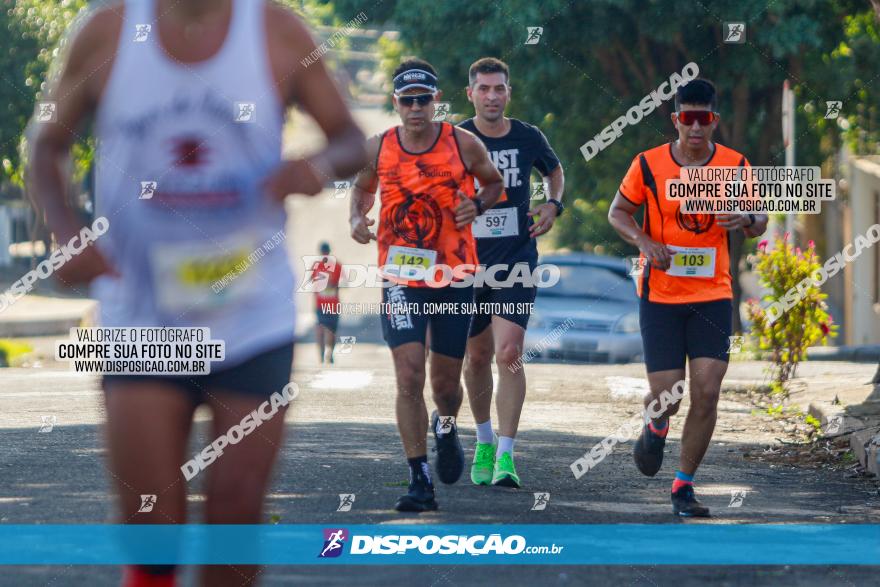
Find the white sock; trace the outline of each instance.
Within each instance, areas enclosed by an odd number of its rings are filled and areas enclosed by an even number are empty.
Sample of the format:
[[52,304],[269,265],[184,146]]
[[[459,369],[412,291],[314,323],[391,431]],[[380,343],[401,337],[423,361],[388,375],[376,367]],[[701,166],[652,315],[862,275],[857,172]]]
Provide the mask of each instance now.
[[485,422],[476,424],[477,441],[480,443],[493,443],[494,439],[494,435],[492,427],[491,418]]
[[515,438],[508,437],[504,436],[500,436],[498,442],[496,453],[496,458],[500,458],[501,455],[506,452],[510,453],[512,458],[515,441]]

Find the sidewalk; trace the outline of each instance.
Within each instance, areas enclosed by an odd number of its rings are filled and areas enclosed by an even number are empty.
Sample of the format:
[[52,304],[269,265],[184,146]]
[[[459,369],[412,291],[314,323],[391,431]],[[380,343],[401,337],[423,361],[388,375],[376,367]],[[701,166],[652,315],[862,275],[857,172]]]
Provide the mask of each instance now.
[[71,328],[94,323],[93,316],[97,306],[96,301],[85,298],[58,298],[29,294],[17,300],[0,314],[0,338],[42,336],[67,334]]
[[[803,368],[811,364],[807,362],[801,365],[800,381],[805,385],[805,389],[792,393],[791,398],[800,408],[820,421],[825,437],[830,438],[848,436],[853,452],[865,470],[880,478],[880,387],[870,382],[875,367],[856,363],[840,364],[840,368],[825,374],[806,373]],[[862,374],[863,384],[852,384],[857,380],[856,373]],[[856,367],[863,367],[856,371],[852,369]]]
[[[97,301],[87,298],[74,298],[52,297],[45,295],[29,294],[17,300],[4,310],[0,311],[0,338],[32,337],[62,335],[66,336],[71,328],[96,325]],[[380,324],[378,315],[370,314],[362,316],[345,315],[341,318],[338,336],[355,336],[358,342],[382,342]],[[296,323],[296,341],[313,341],[316,318],[309,303],[300,303]]]

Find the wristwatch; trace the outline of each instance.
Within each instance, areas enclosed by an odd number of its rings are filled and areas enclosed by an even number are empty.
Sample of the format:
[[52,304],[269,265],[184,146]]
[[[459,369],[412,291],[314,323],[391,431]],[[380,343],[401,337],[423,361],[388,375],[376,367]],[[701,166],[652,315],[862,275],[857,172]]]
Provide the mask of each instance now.
[[475,197],[471,198],[475,205],[477,209],[477,214],[478,216],[483,214],[484,210],[482,202],[479,198]]
[[746,228],[750,227],[754,225],[756,221],[756,217],[754,213],[749,213],[748,215],[750,222],[750,224],[746,226]]
[[561,216],[565,208],[563,203],[558,200],[550,198],[548,202],[553,204],[556,208],[556,215],[557,217]]

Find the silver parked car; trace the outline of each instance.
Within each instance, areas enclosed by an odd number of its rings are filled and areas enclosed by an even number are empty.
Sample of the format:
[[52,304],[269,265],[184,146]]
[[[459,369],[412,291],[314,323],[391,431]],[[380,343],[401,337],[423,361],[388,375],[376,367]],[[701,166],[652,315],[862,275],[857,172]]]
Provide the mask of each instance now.
[[641,361],[643,350],[639,327],[638,304],[634,279],[629,276],[629,265],[625,259],[580,253],[544,256],[539,263],[556,265],[560,271],[560,280],[556,285],[538,290],[533,313],[526,333],[524,353],[530,358],[556,359],[595,362],[620,362]]

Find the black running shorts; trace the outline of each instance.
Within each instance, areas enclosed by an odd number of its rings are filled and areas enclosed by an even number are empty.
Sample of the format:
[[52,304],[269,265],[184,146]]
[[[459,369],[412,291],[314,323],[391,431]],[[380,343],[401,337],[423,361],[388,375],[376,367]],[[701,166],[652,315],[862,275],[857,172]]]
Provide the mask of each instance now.
[[476,310],[471,325],[469,336],[473,337],[479,335],[491,324],[492,316],[498,316],[518,325],[526,330],[537,291],[536,287],[528,287],[516,282],[509,287],[494,288],[487,286],[477,288],[475,295]]
[[440,288],[395,286],[383,288],[382,298],[383,306],[380,314],[384,338],[391,350],[405,343],[414,342],[425,343],[429,324],[431,332],[430,350],[436,353],[459,359],[464,357],[470,325],[474,291],[473,286],[461,287],[444,286]]
[[732,330],[732,300],[726,299],[698,303],[668,304],[647,301],[643,297],[640,301],[640,322],[647,372],[652,372],[685,368],[687,358],[711,358],[728,361],[730,341]]
[[234,367],[213,371],[206,375],[187,376],[165,375],[105,375],[102,380],[105,391],[109,392],[125,388],[125,383],[152,381],[172,384],[189,394],[197,405],[205,402],[207,393],[221,390],[234,392],[250,396],[267,398],[275,392],[280,392],[291,380],[294,344],[290,342],[257,355]]

